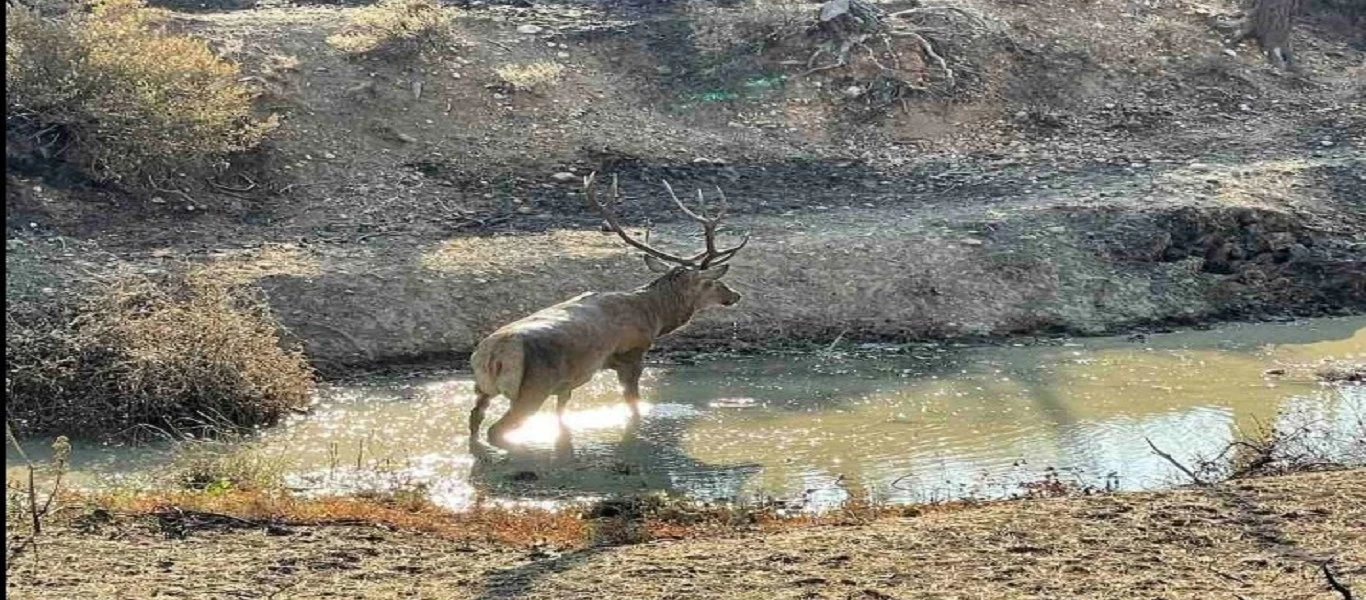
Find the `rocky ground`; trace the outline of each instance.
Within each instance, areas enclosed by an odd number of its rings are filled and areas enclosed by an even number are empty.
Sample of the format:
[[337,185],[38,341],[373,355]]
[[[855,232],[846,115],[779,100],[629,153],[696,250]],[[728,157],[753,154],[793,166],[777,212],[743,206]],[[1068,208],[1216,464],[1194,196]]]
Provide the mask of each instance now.
[[736,533],[726,537],[653,542],[641,545],[570,550],[501,547],[369,527],[290,527],[193,530],[182,537],[168,537],[152,519],[133,519],[49,533],[37,554],[8,565],[7,597],[22,600],[44,598],[708,598],[1110,598],[1118,591],[1153,598],[1341,599],[1348,596],[1331,588],[1321,566],[1327,562],[1340,585],[1358,591],[1366,582],[1366,474],[1360,470],[1290,475],[1234,482],[1201,489],[1013,502],[842,527],[810,527],[772,533]]

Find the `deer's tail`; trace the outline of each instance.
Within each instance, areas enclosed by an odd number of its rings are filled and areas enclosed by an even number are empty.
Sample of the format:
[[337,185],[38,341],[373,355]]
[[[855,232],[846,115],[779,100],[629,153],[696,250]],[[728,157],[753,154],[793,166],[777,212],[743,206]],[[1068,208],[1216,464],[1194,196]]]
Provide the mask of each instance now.
[[474,375],[476,388],[479,393],[494,396],[501,394],[510,399],[516,398],[519,390],[524,369],[524,352],[521,340],[513,336],[498,336],[488,338],[480,344],[471,357],[471,365]]

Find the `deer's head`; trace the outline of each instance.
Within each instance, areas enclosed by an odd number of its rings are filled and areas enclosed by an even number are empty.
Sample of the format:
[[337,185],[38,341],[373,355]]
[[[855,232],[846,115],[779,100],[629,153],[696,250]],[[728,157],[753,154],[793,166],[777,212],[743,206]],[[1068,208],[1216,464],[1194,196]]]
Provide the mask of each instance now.
[[[649,244],[647,229],[645,241],[637,240],[626,232],[615,213],[596,197],[594,184],[596,172],[584,178],[585,195],[588,201],[603,217],[608,227],[627,243],[643,252],[646,265],[653,272],[663,274],[648,286],[673,293],[692,310],[700,310],[715,306],[729,306],[738,302],[742,297],[720,280],[729,270],[728,263],[749,241],[748,234],[735,246],[721,250],[716,249],[716,231],[727,211],[727,200],[718,186],[719,208],[714,216],[709,213],[702,190],[697,191],[698,211],[688,208],[677,196],[666,180],[663,184],[674,203],[689,217],[703,226],[705,249],[690,256],[682,256],[663,251]],[[615,175],[612,182],[612,201],[621,198]]]

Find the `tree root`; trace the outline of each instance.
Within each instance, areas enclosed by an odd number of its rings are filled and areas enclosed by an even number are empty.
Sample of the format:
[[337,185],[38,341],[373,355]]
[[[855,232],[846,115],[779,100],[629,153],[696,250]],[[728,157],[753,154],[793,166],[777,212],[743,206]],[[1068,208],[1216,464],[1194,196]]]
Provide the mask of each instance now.
[[[900,57],[893,44],[893,39],[906,39],[915,44],[922,55],[942,73],[945,87],[952,88],[957,85],[957,75],[944,56],[926,36],[931,30],[903,22],[912,16],[937,15],[966,21],[973,32],[978,32],[992,29],[985,19],[964,8],[953,6],[924,6],[888,13],[865,0],[830,0],[821,6],[815,29],[824,32],[830,39],[808,57],[804,76],[849,66],[851,52],[863,52],[868,62],[903,89],[921,92],[929,91],[929,87],[908,81],[901,73],[902,66]],[[823,56],[833,56],[835,60],[827,64],[817,64]],[[869,43],[876,38],[882,41],[880,50]]]

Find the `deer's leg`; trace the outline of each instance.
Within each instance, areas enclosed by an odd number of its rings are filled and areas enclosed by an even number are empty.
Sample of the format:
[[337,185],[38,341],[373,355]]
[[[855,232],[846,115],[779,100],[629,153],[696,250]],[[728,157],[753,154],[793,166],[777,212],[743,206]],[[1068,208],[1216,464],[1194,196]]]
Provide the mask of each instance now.
[[470,413],[469,422],[469,440],[472,447],[479,444],[478,436],[486,411],[490,403],[492,396],[481,392],[476,392],[476,398],[474,407]]
[[519,392],[517,397],[511,401],[509,410],[496,422],[488,429],[488,440],[493,445],[506,450],[511,450],[511,445],[505,438],[507,433],[521,424],[538,410],[549,394],[545,392],[524,389]]
[[638,405],[640,397],[639,388],[639,381],[643,371],[643,354],[616,368],[619,381],[622,386],[623,395],[631,414],[632,420],[638,420],[640,416]]
[[569,440],[571,433],[564,420],[566,409],[571,397],[571,392],[565,392],[557,395],[556,412],[560,435],[560,440]]

